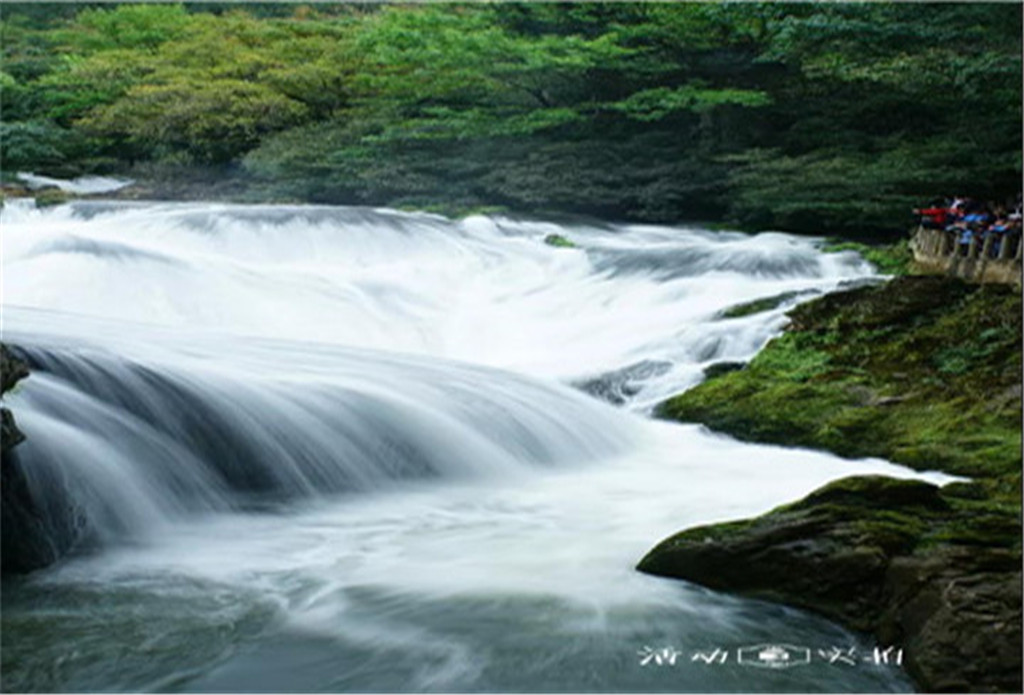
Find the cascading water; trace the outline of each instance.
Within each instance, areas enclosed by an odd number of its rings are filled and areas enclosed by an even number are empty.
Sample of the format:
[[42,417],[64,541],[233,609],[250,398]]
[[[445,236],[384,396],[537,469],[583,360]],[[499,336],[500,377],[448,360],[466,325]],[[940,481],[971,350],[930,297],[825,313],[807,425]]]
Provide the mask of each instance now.
[[[882,461],[844,461],[829,455],[733,442],[695,427],[652,422],[645,415],[658,400],[696,383],[710,362],[749,359],[783,323],[782,311],[798,299],[872,277],[872,270],[853,254],[822,254],[812,241],[774,233],[751,236],[681,228],[546,223],[477,216],[456,223],[436,216],[350,208],[82,202],[42,211],[17,200],[3,210],[5,337],[33,372],[7,400],[28,440],[14,451],[43,522],[38,541],[71,554],[49,569],[3,581],[3,669],[6,690],[461,691],[890,691],[911,687],[899,669],[821,664],[770,672],[690,658],[692,653],[770,642],[870,649],[865,639],[804,613],[641,575],[631,567],[659,539],[686,526],[758,513],[845,474],[914,475]],[[730,305],[784,293],[792,297],[777,309],[741,318],[720,317]],[[642,664],[644,649],[676,649],[674,664]],[[542,243],[550,232],[569,236],[579,248],[558,250]]]

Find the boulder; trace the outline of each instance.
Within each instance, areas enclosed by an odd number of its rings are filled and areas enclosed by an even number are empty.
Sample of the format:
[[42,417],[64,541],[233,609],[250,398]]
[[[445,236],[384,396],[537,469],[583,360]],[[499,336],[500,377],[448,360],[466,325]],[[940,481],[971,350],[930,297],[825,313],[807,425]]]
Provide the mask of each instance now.
[[938,487],[926,483],[865,475],[833,482],[795,503],[778,508],[756,519],[694,528],[668,538],[648,553],[637,566],[642,572],[687,580],[715,589],[784,603],[815,611],[859,630],[873,632],[882,643],[899,645],[904,649],[906,670],[926,692],[1021,692],[1021,577],[1019,548],[972,546],[935,541],[954,514]]

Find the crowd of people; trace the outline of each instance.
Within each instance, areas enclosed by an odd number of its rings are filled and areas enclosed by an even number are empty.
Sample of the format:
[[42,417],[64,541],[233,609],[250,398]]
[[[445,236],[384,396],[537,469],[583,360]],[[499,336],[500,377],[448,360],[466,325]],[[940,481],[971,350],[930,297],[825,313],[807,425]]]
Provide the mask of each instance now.
[[914,213],[920,215],[920,223],[924,228],[944,230],[952,236],[953,246],[962,255],[967,255],[973,241],[978,249],[984,248],[986,240],[993,238],[987,249],[991,258],[998,258],[1004,245],[1020,239],[1022,226],[1022,197],[1019,193],[1016,198],[1001,204],[981,202],[969,197],[938,198],[932,201],[929,207],[915,210]]

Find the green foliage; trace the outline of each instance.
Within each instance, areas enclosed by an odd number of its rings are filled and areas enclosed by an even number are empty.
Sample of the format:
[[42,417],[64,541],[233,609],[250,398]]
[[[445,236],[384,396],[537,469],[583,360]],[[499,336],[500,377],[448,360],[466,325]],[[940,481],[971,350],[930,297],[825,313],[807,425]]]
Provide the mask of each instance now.
[[104,135],[121,136],[144,151],[163,153],[170,148],[184,151],[204,162],[227,162],[255,146],[263,135],[296,123],[302,118],[305,110],[303,106],[263,86],[235,79],[199,82],[184,80],[161,85],[146,85],[133,88],[119,101],[98,109],[81,123],[87,128]]
[[0,122],[0,160],[8,170],[23,170],[34,167],[45,167],[64,162],[67,157],[62,141],[68,135],[53,124],[42,122]]
[[[1010,4],[931,5],[811,3],[581,3],[569,5],[513,4],[314,5],[174,4],[67,5],[44,14],[31,4],[8,4],[2,22],[4,124],[17,140],[10,148],[28,168],[61,165],[87,170],[109,161],[124,167],[174,160],[244,170],[253,196],[349,203],[442,205],[455,209],[491,204],[534,213],[556,210],[657,221],[724,218],[743,227],[856,235],[901,229],[911,222],[909,210],[939,193],[1001,198],[1017,191],[1021,169],[1021,13]],[[38,129],[43,122],[75,137],[71,148]]]
[[86,9],[79,14],[74,24],[66,30],[56,31],[55,38],[70,48],[87,52],[111,49],[131,49],[150,50],[169,40],[182,36],[191,23],[183,5],[177,4],[137,4],[133,5],[119,5],[109,9]]
[[612,109],[623,112],[632,118],[643,121],[652,121],[659,120],[674,112],[682,110],[691,110],[695,112],[705,112],[719,106],[728,104],[749,107],[764,106],[772,102],[770,98],[764,91],[733,89],[707,89],[696,83],[673,89],[662,87],[639,91],[623,100],[610,105]]

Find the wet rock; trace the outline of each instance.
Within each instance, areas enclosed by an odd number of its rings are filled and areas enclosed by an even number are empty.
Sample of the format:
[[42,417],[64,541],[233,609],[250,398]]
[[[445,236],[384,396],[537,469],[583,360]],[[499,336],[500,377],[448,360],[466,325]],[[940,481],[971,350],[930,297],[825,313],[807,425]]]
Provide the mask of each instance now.
[[902,644],[905,648],[907,669],[928,692],[1021,692],[1021,566],[1019,553],[999,549],[955,547],[949,546],[928,554],[893,558],[887,571],[883,606],[875,632],[885,641]]
[[[16,446],[25,440],[25,436],[18,428],[13,414],[7,407],[1,407],[0,414],[2,425],[0,452],[0,569],[4,574],[23,573],[52,564],[67,549],[53,542],[54,538],[75,538],[72,533],[55,534],[53,517],[45,512],[32,496],[24,470],[15,450]],[[30,375],[28,368],[5,344],[0,343],[0,383],[3,393],[7,393],[22,379]]]
[[711,364],[704,368],[703,372],[705,379],[712,379],[731,372],[741,370],[746,367],[746,363],[742,362],[728,361],[723,361]]
[[[5,394],[9,391],[22,379],[30,375],[27,365],[13,354],[5,344],[0,343],[0,394]],[[13,415],[10,410],[5,407],[0,407],[0,449],[4,454],[25,439],[24,434],[18,429]]]
[[0,393],[6,393],[10,390],[22,379],[29,375],[29,370],[27,364],[15,356],[5,344],[0,343]]
[[0,447],[4,453],[26,439],[24,435],[18,428],[14,419],[13,415],[9,409],[4,407],[0,409]]
[[951,516],[950,504],[937,487],[921,482],[866,476],[838,480],[798,501],[751,520],[694,528],[666,539],[645,556],[638,565],[639,571],[695,582],[711,588],[781,602],[815,611],[857,629],[874,632],[882,643],[898,645],[905,651],[905,667],[926,692],[1021,692],[1021,580],[1019,548],[999,548],[935,542],[936,530]]
[[577,248],[576,244],[565,236],[557,234],[549,234],[544,239],[545,244],[558,248]]
[[644,360],[632,365],[574,384],[575,387],[590,395],[615,405],[623,405],[640,392],[645,381],[662,375],[670,371],[672,364],[668,362],[649,360]]
[[37,208],[42,208],[60,205],[69,202],[76,197],[72,194],[58,188],[45,188],[35,194],[34,198]]
[[811,294],[807,292],[790,291],[773,296],[755,300],[730,307],[721,312],[719,318],[737,318],[744,317],[772,310],[777,308],[783,304],[803,294]]

